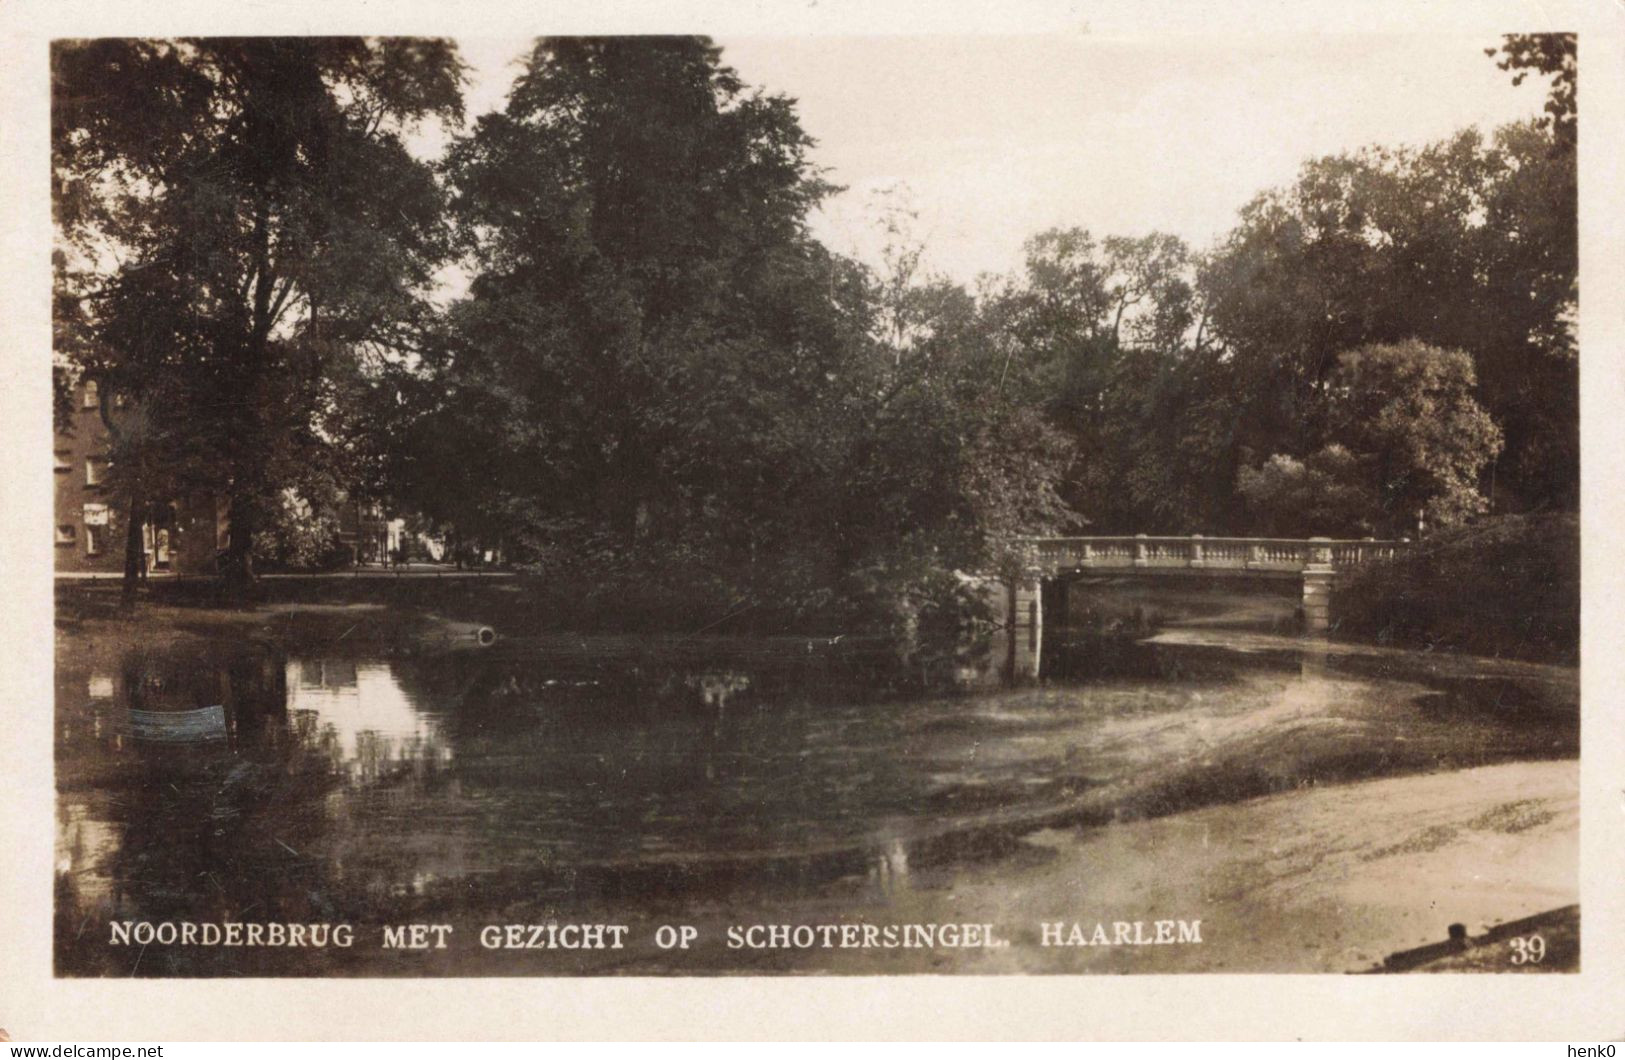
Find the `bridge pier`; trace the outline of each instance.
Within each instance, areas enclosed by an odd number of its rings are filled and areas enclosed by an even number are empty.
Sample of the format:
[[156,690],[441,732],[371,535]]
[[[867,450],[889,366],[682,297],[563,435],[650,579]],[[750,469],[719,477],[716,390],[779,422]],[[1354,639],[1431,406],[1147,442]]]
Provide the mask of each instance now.
[[1311,538],[1308,561],[1303,570],[1302,579],[1302,604],[1304,632],[1314,634],[1326,633],[1330,627],[1330,614],[1334,580],[1330,538]]
[[1032,570],[1017,576],[1014,580],[993,582],[989,587],[993,610],[999,621],[990,646],[992,658],[987,674],[994,674],[1008,682],[1022,683],[1036,680],[1039,675],[1041,656],[1043,613],[1047,603],[1040,571]]
[[1328,632],[1330,626],[1330,612],[1333,589],[1333,576],[1331,572],[1307,572],[1303,574],[1302,591],[1303,632],[1315,634]]
[[1018,577],[1010,587],[1010,614],[1009,618],[1010,644],[1007,667],[1010,679],[1015,682],[1037,681],[1040,671],[1044,599],[1042,577],[1038,570],[1029,570]]

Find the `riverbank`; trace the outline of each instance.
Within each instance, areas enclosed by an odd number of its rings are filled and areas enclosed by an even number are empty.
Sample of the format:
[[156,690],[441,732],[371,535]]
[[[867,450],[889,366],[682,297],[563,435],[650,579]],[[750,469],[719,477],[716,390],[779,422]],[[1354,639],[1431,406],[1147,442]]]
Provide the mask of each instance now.
[[[664,605],[659,623],[649,608],[626,615],[622,624],[602,600],[578,612],[566,606],[556,588],[528,574],[453,574],[417,571],[399,575],[371,573],[360,576],[273,576],[261,583],[258,600],[249,607],[225,601],[213,580],[156,580],[144,587],[132,611],[122,608],[117,583],[62,579],[55,590],[57,631],[83,630],[87,638],[114,643],[247,637],[306,650],[340,640],[386,652],[406,652],[488,627],[503,641],[568,644],[585,634],[598,643],[654,637],[665,640],[721,638],[865,646],[882,655],[894,646],[893,634],[882,628],[836,627],[822,621],[770,623],[771,633],[742,630],[740,605],[715,600],[686,610]],[[1489,649],[1480,654],[1442,639],[1399,637],[1397,627],[1341,622],[1329,637],[1306,639],[1296,634],[1295,594],[1270,586],[1241,592],[1226,584],[1156,586],[1107,579],[1073,596],[1071,621],[1094,630],[1108,628],[1173,644],[1206,644],[1244,651],[1306,651],[1376,659],[1426,655],[1446,669],[1454,659],[1469,667],[1576,676],[1575,658],[1569,648],[1545,650],[1525,640],[1524,650],[1501,651],[1481,632],[1478,640]]]
[[[1578,902],[1578,767],[1573,761],[1512,764],[1319,788],[1161,817],[1085,828],[1045,828],[1022,837],[1020,854],[947,872],[894,867],[885,880],[887,921],[992,923],[1011,946],[964,953],[888,951],[731,951],[716,942],[693,960],[745,974],[802,969],[854,974],[955,970],[982,974],[1025,973],[1351,972],[1378,969],[1391,954],[1441,942],[1456,923],[1471,937]],[[1542,935],[1547,954],[1539,963],[1513,962],[1514,950],[1505,942],[1425,963],[1420,970],[1573,971],[1579,966],[1573,918],[1559,917],[1528,932]],[[1116,944],[1116,923],[1154,925],[1158,920],[1200,921],[1201,943]],[[802,914],[806,922],[851,920],[853,908],[873,910],[873,880],[853,881]],[[700,922],[708,940],[725,940],[727,925],[740,923],[739,908],[708,906]],[[1045,925],[1064,925],[1060,940],[1090,939],[1103,923],[1109,944],[1045,945]]]
[[1340,583],[1333,599],[1333,617],[1339,634],[1382,644],[1571,665],[1578,664],[1580,632],[1580,531],[1576,514],[1497,516],[1429,535],[1394,560],[1355,569]]
[[[807,605],[769,587],[733,585],[713,574],[677,569],[650,571],[643,579],[619,572],[596,579],[580,572],[565,576],[518,570],[467,570],[419,565],[400,568],[366,568],[340,572],[262,574],[247,599],[232,595],[217,577],[152,577],[138,585],[135,608],[181,608],[200,613],[268,614],[293,605],[370,605],[505,626],[518,635],[548,632],[654,634],[708,632],[748,635],[856,633],[855,621],[884,625],[881,618],[857,605],[843,605],[827,596],[819,606]],[[121,579],[109,575],[59,576],[55,584],[59,612],[89,609],[112,615],[121,607]]]
[[[876,646],[839,637],[609,636],[521,630],[504,581],[403,607],[377,599],[282,599],[247,611],[144,601],[132,623],[103,591],[64,592],[57,639],[58,782],[63,804],[60,966],[66,974],[128,974],[87,925],[112,915],[217,918],[251,906],[266,917],[345,919],[360,924],[444,921],[469,936],[485,924],[603,916],[651,930],[661,922],[913,922],[920,917],[1017,917],[1023,901],[1053,917],[1087,918],[1060,903],[1068,879],[1076,896],[1134,894],[1165,877],[1212,889],[1235,879],[1234,902],[1302,873],[1343,902],[1343,884],[1315,874],[1323,857],[1355,879],[1373,879],[1407,848],[1413,818],[1432,856],[1484,832],[1559,843],[1567,820],[1552,787],[1578,756],[1578,693],[1573,669],[1314,641],[1271,633],[1290,600],[1095,592],[1099,628],[1050,637],[1046,649],[1062,676],[1037,686],[928,695],[885,692]],[[514,974],[541,970],[534,955],[474,952],[433,959],[375,949],[325,954],[148,952],[140,974]],[[145,749],[124,738],[128,689],[155,676],[182,695],[202,675],[203,694],[229,686],[230,744]],[[1139,908],[1137,915],[1228,921],[1227,933],[1200,950],[1214,969],[1348,969],[1354,951],[1320,944],[1300,962],[1280,933],[1252,943],[1237,934],[1242,905],[1173,909],[1224,895],[1191,890]],[[579,955],[559,972],[864,971],[860,958],[720,953],[715,956]],[[1411,909],[1371,913],[1358,953],[1434,942],[1443,928]],[[1043,948],[1017,968],[1015,952],[934,957],[911,970],[1066,970]],[[1467,902],[1445,922],[1523,915],[1522,898],[1492,910],[1498,887],[1486,886],[1481,914]],[[1405,868],[1437,872],[1440,889],[1479,877],[1461,858]],[[1464,774],[1514,765],[1552,767],[1532,774],[1511,771],[1467,794]],[[1288,858],[1257,838],[1296,831],[1303,841]],[[469,635],[480,618],[503,632],[490,649]],[[1359,819],[1354,847],[1336,833],[1339,814]],[[1532,801],[1500,831],[1496,807]],[[1419,784],[1361,796],[1355,789],[1392,780]],[[1116,620],[1116,613],[1154,616],[1155,630]],[[1544,902],[1563,888],[1550,880],[1533,891]],[[1003,887],[1028,897],[995,908]],[[1367,860],[1381,835],[1395,851]],[[1126,899],[1100,916],[1136,912]]]

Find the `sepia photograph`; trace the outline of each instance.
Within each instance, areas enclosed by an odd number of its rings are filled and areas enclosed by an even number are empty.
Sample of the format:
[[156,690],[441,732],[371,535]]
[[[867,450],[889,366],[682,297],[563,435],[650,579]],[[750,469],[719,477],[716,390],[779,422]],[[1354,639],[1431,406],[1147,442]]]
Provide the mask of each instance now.
[[1598,0],[1334,4],[918,0],[566,5],[288,0],[283,7],[18,2],[0,11],[0,146],[0,505],[16,528],[0,537],[0,1042],[110,1043],[620,1040],[1555,1041],[1602,1050],[1625,1026],[1625,844],[1621,629],[1625,546],[1625,310],[1611,297],[1625,270],[1625,7]]
[[50,44],[55,632],[53,974],[69,978],[1572,972],[1580,970],[1577,34],[1499,34],[1115,42],[1078,37],[292,36],[62,38]]

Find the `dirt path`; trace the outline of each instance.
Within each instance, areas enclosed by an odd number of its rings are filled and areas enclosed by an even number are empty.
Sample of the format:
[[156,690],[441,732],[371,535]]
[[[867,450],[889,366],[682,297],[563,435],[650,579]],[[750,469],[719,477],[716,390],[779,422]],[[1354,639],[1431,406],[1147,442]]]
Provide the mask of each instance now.
[[[1392,952],[1441,941],[1454,922],[1476,937],[1491,926],[1578,902],[1578,765],[1565,761],[1513,764],[1307,790],[1148,820],[1076,830],[1045,830],[1026,837],[1027,857],[957,867],[951,876],[890,871],[884,907],[864,919],[887,923],[992,923],[1011,946],[994,950],[923,952],[832,951],[760,957],[779,971],[804,967],[843,973],[909,972],[1339,972],[1367,970]],[[1145,921],[1148,936],[1158,919],[1201,920],[1201,945],[1041,946],[1041,923],[1080,924],[1088,936],[1096,923]],[[832,898],[822,910],[801,910],[803,923],[852,919],[853,900]]]
[[1463,923],[1474,936],[1485,927],[1578,901],[1578,768],[1572,761],[1515,764],[1312,790],[1152,820],[1077,832],[1044,831],[1027,840],[1054,853],[1045,864],[1011,878],[979,880],[973,876],[939,897],[963,919],[1003,921],[1203,919],[1203,945],[1062,950],[1012,946],[1007,956],[1027,970],[1234,970],[1325,971],[1359,969],[1397,950],[1440,940],[1451,923]]

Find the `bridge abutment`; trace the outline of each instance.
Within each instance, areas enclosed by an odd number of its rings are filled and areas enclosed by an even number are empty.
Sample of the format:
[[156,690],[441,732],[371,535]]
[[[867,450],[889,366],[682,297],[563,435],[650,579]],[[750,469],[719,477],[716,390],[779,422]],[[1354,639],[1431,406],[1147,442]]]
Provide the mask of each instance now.
[[1304,568],[1302,578],[1302,605],[1304,632],[1313,634],[1326,633],[1330,628],[1330,617],[1334,580],[1334,571],[1332,562],[1331,539],[1311,537],[1308,561]]
[[1056,606],[1045,592],[1040,572],[1034,570],[1012,580],[989,578],[981,582],[995,625],[985,654],[960,669],[960,681],[978,684],[990,681],[1021,683],[1036,680],[1039,674],[1045,606]]
[[1330,628],[1330,615],[1334,576],[1331,571],[1321,572],[1306,571],[1303,576],[1302,589],[1302,605],[1304,633],[1326,633]]
[[1043,621],[1045,604],[1042,578],[1038,570],[1023,572],[1009,587],[1009,613],[1007,627],[1009,633],[1006,671],[1012,682],[1036,681],[1040,672]]

